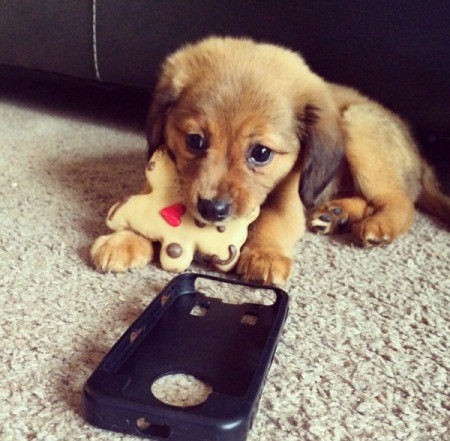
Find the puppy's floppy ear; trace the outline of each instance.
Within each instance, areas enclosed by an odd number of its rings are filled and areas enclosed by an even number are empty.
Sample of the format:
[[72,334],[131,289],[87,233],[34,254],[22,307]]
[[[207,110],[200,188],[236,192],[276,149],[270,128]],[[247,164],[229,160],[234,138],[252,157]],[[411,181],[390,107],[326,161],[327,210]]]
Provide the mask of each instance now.
[[326,104],[320,107],[312,104],[307,104],[298,112],[299,134],[301,145],[300,162],[301,160],[301,178],[299,188],[300,197],[305,207],[309,208],[313,206],[317,198],[327,186],[336,173],[342,162],[344,155],[344,144],[342,132],[338,124],[337,115],[337,111],[327,108]]
[[153,99],[147,119],[146,128],[148,147],[148,157],[150,157],[157,148],[165,142],[164,134],[167,117],[171,107],[175,104],[186,85],[187,80],[190,76],[186,74],[186,68],[187,62],[184,53],[184,49],[169,56],[163,64],[157,85],[156,86]]
[[146,129],[148,148],[148,160],[157,148],[164,143],[164,131],[167,114],[170,108],[175,102],[178,95],[172,85],[172,82],[166,77],[162,77],[156,87],[154,96],[146,122]]

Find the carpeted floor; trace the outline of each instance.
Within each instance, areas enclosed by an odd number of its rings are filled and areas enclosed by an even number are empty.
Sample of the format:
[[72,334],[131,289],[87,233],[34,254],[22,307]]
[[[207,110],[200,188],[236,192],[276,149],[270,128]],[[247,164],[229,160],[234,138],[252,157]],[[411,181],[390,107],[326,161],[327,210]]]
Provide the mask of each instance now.
[[[91,268],[87,252],[96,235],[105,232],[104,217],[109,206],[120,197],[139,189],[145,160],[145,141],[142,130],[144,97],[112,90],[100,91],[65,85],[2,79],[0,94],[0,305],[0,398],[0,440],[109,440],[136,439],[93,428],[84,422],[79,409],[83,384],[109,348],[173,276],[153,265],[141,270],[120,275],[100,274]],[[441,223],[419,213],[411,232],[389,247],[367,251],[351,245],[346,237],[324,238],[308,233],[298,245],[294,276],[286,288],[292,301],[289,314],[249,441],[338,440],[416,441],[449,440],[450,394],[449,381],[450,355],[450,236]]]

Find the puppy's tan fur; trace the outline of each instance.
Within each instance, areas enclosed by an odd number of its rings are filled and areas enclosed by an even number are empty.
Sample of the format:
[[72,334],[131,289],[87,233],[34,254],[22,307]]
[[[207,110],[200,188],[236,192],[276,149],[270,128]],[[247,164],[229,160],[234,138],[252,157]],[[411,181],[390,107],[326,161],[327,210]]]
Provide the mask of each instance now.
[[[164,142],[173,154],[181,179],[182,192],[187,206],[193,215],[203,221],[197,209],[198,199],[224,198],[231,202],[231,217],[244,215],[258,206],[262,207],[261,215],[252,226],[237,267],[237,272],[247,279],[282,285],[291,273],[294,244],[305,230],[306,223],[318,232],[331,233],[343,225],[351,226],[356,240],[366,246],[390,242],[409,228],[414,218],[414,203],[418,200],[428,209],[448,220],[450,213],[450,200],[441,193],[432,170],[421,158],[407,127],[399,117],[352,89],[328,83],[312,72],[299,55],[284,48],[243,39],[209,38],[193,45],[185,46],[167,58],[163,66],[148,120],[148,140],[150,153]],[[122,247],[114,233],[92,255],[97,266],[105,270],[120,271],[142,263],[143,255],[150,257],[144,244],[146,239],[136,235],[128,235]],[[274,151],[273,159],[265,166],[254,166],[247,161],[249,149],[258,143]],[[200,134],[209,145],[204,155],[195,155],[185,146],[188,134]],[[306,222],[303,207],[312,208]]]

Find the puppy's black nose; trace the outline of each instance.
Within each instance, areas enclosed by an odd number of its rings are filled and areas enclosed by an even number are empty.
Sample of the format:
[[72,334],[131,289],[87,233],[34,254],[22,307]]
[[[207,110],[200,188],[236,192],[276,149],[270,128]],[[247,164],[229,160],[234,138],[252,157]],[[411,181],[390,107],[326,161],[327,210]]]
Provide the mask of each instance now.
[[205,220],[212,221],[220,221],[226,219],[230,212],[231,205],[228,201],[221,199],[213,199],[211,200],[200,198],[198,200],[197,208],[199,213]]

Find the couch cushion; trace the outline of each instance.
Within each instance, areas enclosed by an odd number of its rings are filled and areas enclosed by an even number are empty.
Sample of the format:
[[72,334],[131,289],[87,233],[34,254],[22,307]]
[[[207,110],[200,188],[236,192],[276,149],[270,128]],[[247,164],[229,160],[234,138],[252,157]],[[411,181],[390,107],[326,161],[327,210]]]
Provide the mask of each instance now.
[[0,63],[8,65],[36,69],[85,78],[96,78],[92,54],[93,50],[92,35],[92,13],[93,9],[91,0],[47,0],[43,1],[29,0],[19,1],[1,1],[0,6]]

